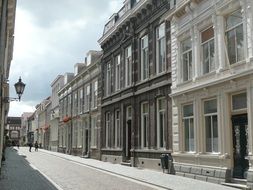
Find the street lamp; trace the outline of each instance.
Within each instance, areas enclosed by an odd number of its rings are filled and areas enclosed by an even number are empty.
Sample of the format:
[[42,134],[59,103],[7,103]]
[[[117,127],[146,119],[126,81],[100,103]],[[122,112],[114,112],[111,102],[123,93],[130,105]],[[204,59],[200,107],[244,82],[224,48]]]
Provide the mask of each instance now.
[[16,100],[20,101],[20,100],[25,88],[25,85],[22,81],[21,77],[20,77],[17,83],[14,84],[15,89],[18,96],[18,98],[6,97],[3,98],[3,100],[6,104],[7,103],[11,101],[18,101]]
[[20,77],[17,83],[14,84],[16,92],[18,95],[18,99],[20,102],[20,100],[25,88],[25,84],[23,83],[21,77]]

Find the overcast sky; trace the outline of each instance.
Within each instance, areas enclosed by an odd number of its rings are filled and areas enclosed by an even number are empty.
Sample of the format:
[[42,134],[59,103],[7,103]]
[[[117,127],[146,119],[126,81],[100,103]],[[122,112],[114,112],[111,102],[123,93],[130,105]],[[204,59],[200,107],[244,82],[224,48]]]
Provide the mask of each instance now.
[[35,110],[35,105],[41,102],[42,100],[51,95],[51,82],[60,74],[74,71],[74,64],[80,62],[84,61],[86,53],[90,50],[99,50],[100,48],[97,42],[101,36],[105,24],[113,13],[118,11],[123,4],[123,0],[17,0],[14,51],[13,59],[11,66],[9,81],[10,81],[10,97],[17,97],[13,86],[18,80],[20,75],[23,82],[27,84],[21,102],[11,102],[10,107],[9,116],[20,116],[24,112],[31,112]]

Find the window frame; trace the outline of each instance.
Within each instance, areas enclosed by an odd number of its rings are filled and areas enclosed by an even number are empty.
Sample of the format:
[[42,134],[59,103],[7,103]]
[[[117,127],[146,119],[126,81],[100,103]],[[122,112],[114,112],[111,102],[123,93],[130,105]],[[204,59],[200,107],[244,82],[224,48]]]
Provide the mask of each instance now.
[[115,148],[120,148],[121,144],[121,127],[120,123],[121,125],[120,120],[120,111],[118,108],[115,112],[115,128],[114,128],[115,130],[114,135],[115,133],[114,142]]
[[[192,80],[193,76],[193,60],[192,60],[193,58],[192,41],[190,37],[188,38],[187,38],[181,41],[181,56],[180,54],[181,60],[181,71],[182,81],[185,82]],[[183,50],[183,43],[187,41],[188,39],[191,43],[191,48],[184,51]],[[188,77],[184,76],[185,65],[184,60],[184,55],[187,55],[187,64],[186,62],[187,70],[187,76]],[[190,59],[191,56],[191,61]]]
[[[164,149],[166,147],[165,132],[165,123],[166,107],[166,97],[162,97],[157,99],[157,127],[156,131],[157,133],[157,148],[160,149]],[[163,119],[162,134],[162,138],[163,142],[161,146],[161,135],[160,118],[160,113],[164,114],[163,115]],[[159,108],[159,104],[160,102],[158,101],[164,101],[165,107],[162,109]]]
[[[141,80],[143,81],[148,79],[149,77],[149,41],[148,34],[144,35],[141,39],[140,48],[141,46]],[[143,40],[147,40],[147,46],[143,46],[145,45],[145,41]],[[143,59],[146,58],[145,60]],[[147,61],[146,63],[144,62]]]
[[[132,85],[132,45],[129,45],[125,50],[125,74],[126,72],[125,77],[125,86],[128,87]],[[128,50],[129,52],[130,50],[130,56],[129,54]]]
[[121,88],[121,57],[119,53],[117,56],[116,54],[115,61],[115,91],[119,91]]
[[[159,74],[164,73],[166,70],[166,25],[164,21],[163,23],[162,23],[157,27],[156,28],[156,73]],[[164,35],[160,37],[159,36],[159,32],[161,27],[164,27]],[[161,51],[159,44],[163,41],[165,42],[161,43],[164,45],[164,52],[162,52]],[[164,60],[160,60],[160,55],[163,53],[165,54],[163,56]],[[160,72],[160,61],[162,61],[161,66],[162,64],[162,68]]]
[[[207,99],[203,101],[203,115],[204,119],[205,133],[205,151],[208,153],[216,154],[219,153],[219,145],[218,141],[219,137],[219,133],[218,116],[218,102],[217,98],[210,98],[212,99]],[[211,151],[208,151],[207,144],[207,127],[206,118],[209,117],[211,122],[210,126],[211,128]],[[216,112],[209,113],[205,113],[205,103],[214,100],[216,100]],[[216,115],[217,121],[217,148],[216,146],[217,151],[215,151],[214,144],[214,132],[213,119]]]
[[[182,116],[183,128],[184,144],[184,151],[189,153],[193,153],[196,152],[195,136],[194,132],[195,134],[195,130],[194,115],[194,105],[193,103],[190,103],[182,105]],[[188,105],[192,105],[193,115],[189,116],[184,116],[184,107],[186,106],[190,106]],[[186,132],[185,128],[187,127],[185,125],[186,121],[185,123],[186,119],[189,123],[189,128],[188,132],[189,130],[188,137],[189,141],[188,142],[189,145],[186,150]],[[191,146],[192,146],[190,141],[191,133],[191,127],[192,127],[193,131],[193,150],[191,150]],[[190,127],[191,122],[190,122],[192,119],[193,126],[191,126]]]
[[[148,135],[149,119],[149,103],[147,102],[142,102],[141,105],[141,148],[143,149],[147,149],[148,147]],[[144,105],[147,105],[147,112],[144,113]],[[144,126],[144,121],[146,121],[146,126]],[[145,132],[144,130],[145,128]]]

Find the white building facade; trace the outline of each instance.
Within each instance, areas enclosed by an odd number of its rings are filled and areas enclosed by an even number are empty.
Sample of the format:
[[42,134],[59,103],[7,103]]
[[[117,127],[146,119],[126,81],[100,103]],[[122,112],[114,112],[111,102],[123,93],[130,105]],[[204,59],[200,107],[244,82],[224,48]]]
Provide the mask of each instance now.
[[246,180],[249,187],[253,182],[252,174],[253,150],[253,41],[253,1],[249,0],[211,0],[185,1],[177,1],[173,15],[169,15],[168,18],[172,19],[171,28],[172,52],[172,91],[171,96],[173,100],[172,116],[173,138],[173,155],[175,162],[175,167],[177,174],[207,181],[219,183],[233,181],[234,177]]

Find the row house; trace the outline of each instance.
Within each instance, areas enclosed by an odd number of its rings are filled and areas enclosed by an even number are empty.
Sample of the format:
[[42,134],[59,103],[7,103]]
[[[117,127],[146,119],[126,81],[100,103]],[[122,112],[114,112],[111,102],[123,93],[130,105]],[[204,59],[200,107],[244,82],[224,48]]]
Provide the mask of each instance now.
[[59,118],[59,98],[58,94],[59,90],[63,87],[63,79],[64,79],[63,75],[58,75],[55,79],[51,84],[52,93],[51,94],[51,101],[50,120],[50,131],[49,144],[50,150],[58,152],[58,144],[59,143],[58,138]]
[[51,102],[50,97],[51,99],[50,95],[48,98],[44,99],[41,103],[36,106],[37,118],[37,137],[36,141],[38,142],[39,146],[45,149],[49,149],[49,126],[50,128],[49,122],[51,107]]
[[1,163],[3,158],[4,161],[4,151],[5,145],[4,138],[4,130],[6,126],[8,113],[9,111],[9,103],[8,99],[9,95],[9,85],[8,81],[10,68],[12,59],[13,57],[14,35],[15,20],[16,10],[16,0],[1,0],[0,3],[0,16],[1,14],[0,21],[1,25],[0,26],[0,78],[0,170],[2,165]]
[[27,145],[25,144],[30,143],[28,136],[29,131],[28,120],[28,118],[33,114],[30,112],[24,112],[21,116],[21,124],[20,137],[20,141],[21,145]]
[[253,1],[249,0],[215,0],[211,1],[207,0],[178,0],[173,13],[166,18],[171,20],[172,72],[172,90],[171,94],[173,107],[172,120],[173,118],[173,155],[175,162],[175,167],[177,174],[207,181],[220,183],[225,181],[228,182],[236,182],[238,178],[245,182],[249,187],[253,187],[253,170],[252,166],[253,160],[253,49],[253,39],[252,35],[253,27]]
[[102,52],[100,51],[94,51],[92,50],[87,53],[85,63],[80,63],[76,64],[74,68],[75,72],[74,75],[65,75],[63,88],[58,92],[59,98],[60,113],[59,130],[59,151],[75,155],[80,155],[85,157],[89,157],[93,158],[100,159],[100,104],[101,100],[99,91],[100,87],[101,80],[100,75],[100,63]]
[[170,1],[164,0],[126,0],[123,7],[116,14],[112,15],[108,23],[105,25],[103,35],[98,41],[103,49],[103,57],[101,66],[102,70],[102,88],[101,123],[101,138],[102,142],[101,153],[101,159],[104,161],[154,169],[161,169],[160,155],[163,153],[168,153],[172,151],[171,104],[171,98],[169,97],[171,85],[170,30],[170,21],[165,19],[170,12]]

